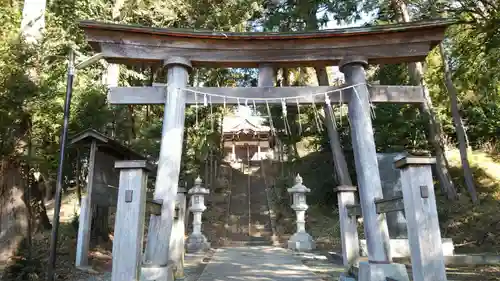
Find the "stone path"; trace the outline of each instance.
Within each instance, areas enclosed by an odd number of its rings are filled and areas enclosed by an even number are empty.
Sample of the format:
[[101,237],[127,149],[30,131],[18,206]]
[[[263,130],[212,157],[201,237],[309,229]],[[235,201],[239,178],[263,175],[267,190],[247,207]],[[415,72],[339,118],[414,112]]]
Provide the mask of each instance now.
[[307,281],[319,281],[324,280],[315,274],[289,251],[284,249],[270,246],[256,246],[252,247],[239,247],[223,248],[217,249],[214,255],[197,281],[222,281],[245,280],[259,280],[292,281],[296,280]]

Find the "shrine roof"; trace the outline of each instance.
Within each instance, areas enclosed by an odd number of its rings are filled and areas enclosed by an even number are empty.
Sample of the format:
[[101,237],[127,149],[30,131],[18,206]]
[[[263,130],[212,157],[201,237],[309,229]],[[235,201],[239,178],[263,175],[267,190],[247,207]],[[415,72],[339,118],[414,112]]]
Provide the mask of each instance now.
[[317,63],[338,64],[339,60],[348,55],[364,55],[371,63],[396,63],[423,60],[429,51],[443,39],[446,28],[455,22],[448,20],[434,20],[397,24],[322,30],[307,32],[226,32],[189,29],[162,28],[91,21],[81,21],[80,26],[86,33],[87,39],[96,52],[101,52],[108,61],[120,63],[159,63],[170,56],[183,56],[191,60],[194,66],[255,67],[260,63],[265,62],[281,65],[305,65]]
[[223,134],[230,134],[242,131],[249,130],[259,133],[267,133],[271,130],[269,126],[262,125],[263,119],[256,116],[251,116],[246,118],[239,116],[225,116],[223,124]]

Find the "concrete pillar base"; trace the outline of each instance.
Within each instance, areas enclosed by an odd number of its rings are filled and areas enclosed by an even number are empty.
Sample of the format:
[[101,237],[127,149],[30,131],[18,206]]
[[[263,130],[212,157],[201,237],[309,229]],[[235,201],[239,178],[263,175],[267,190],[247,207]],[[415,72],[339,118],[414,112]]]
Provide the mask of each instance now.
[[353,277],[351,277],[345,274],[341,274],[339,277],[338,281],[355,281],[357,280]]
[[[411,252],[410,245],[408,239],[391,239],[390,242],[391,257],[396,258],[407,257],[411,257]],[[451,238],[442,238],[442,242],[443,254],[445,256],[454,256],[454,246],[453,242]],[[361,256],[368,256],[367,244],[365,239],[359,240]]]
[[189,253],[194,253],[207,250],[210,249],[210,243],[208,242],[206,237],[202,234],[191,234],[188,238],[186,242],[186,251]]
[[175,267],[173,263],[169,263],[168,265],[162,266],[154,266],[148,265],[146,264],[142,266],[141,271],[141,276],[140,281],[147,281],[151,280],[164,281],[173,281],[175,280],[174,271],[174,267]]
[[290,249],[298,251],[309,251],[315,249],[315,244],[313,239],[311,235],[310,235],[306,232],[296,232],[288,241],[288,249]]
[[386,281],[388,277],[394,280],[401,281],[409,281],[409,277],[406,268],[404,264],[391,263],[385,264],[378,264],[366,262],[359,262],[359,274],[358,281]]

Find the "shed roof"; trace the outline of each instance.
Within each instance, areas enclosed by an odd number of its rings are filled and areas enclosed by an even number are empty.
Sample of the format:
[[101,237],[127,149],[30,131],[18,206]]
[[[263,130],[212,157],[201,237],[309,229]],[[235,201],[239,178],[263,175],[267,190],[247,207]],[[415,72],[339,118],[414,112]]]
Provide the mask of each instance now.
[[95,140],[98,150],[115,156],[118,158],[125,160],[146,160],[145,156],[139,153],[124,145],[120,142],[99,132],[94,129],[87,129],[71,137],[69,144],[73,146],[82,145],[86,146],[91,144]]

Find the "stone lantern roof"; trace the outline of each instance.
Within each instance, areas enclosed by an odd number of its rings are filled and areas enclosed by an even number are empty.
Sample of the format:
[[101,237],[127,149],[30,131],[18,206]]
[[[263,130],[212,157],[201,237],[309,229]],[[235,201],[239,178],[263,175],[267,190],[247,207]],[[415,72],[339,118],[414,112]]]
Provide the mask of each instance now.
[[190,190],[189,188],[188,194],[209,194],[210,192],[208,189],[203,187],[202,184],[202,179],[198,176],[195,180],[194,185]]
[[291,188],[290,188],[286,190],[290,193],[303,193],[310,192],[310,189],[303,185],[303,180],[302,178],[298,173],[295,179],[295,185]]

